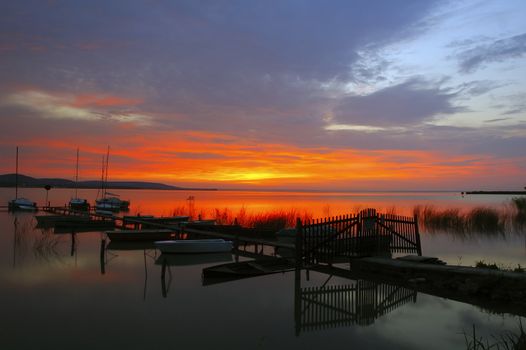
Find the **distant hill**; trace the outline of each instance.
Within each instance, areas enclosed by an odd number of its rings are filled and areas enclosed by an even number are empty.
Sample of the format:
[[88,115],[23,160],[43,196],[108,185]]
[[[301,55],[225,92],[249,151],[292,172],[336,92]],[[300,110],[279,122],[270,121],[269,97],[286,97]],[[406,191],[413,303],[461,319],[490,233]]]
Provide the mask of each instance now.
[[[215,190],[217,189],[195,188],[186,188],[173,186],[160,183],[128,181],[121,182],[113,181],[108,181],[105,188],[112,189],[144,189],[167,190]],[[35,188],[42,187],[49,185],[55,188],[75,188],[75,182],[70,180],[58,178],[35,178],[20,174],[18,176],[18,183],[19,187],[31,187]],[[16,174],[5,174],[0,176],[0,187],[14,187],[16,183]],[[101,188],[101,180],[93,180],[91,181],[78,181],[78,188],[87,189],[96,189]]]

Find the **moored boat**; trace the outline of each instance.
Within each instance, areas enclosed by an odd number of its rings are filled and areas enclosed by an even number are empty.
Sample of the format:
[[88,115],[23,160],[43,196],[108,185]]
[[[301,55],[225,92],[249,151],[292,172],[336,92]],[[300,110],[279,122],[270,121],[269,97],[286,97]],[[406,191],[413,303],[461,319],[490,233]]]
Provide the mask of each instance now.
[[19,210],[30,211],[34,211],[38,210],[37,205],[36,203],[29,200],[30,199],[22,198],[17,198],[8,202],[8,210],[13,211]]
[[35,218],[37,221],[37,227],[52,227],[59,223],[73,223],[77,224],[84,223],[90,221],[89,216],[79,215],[36,215]]
[[16,211],[20,210],[25,211],[34,211],[38,210],[37,204],[26,198],[19,198],[18,195],[18,147],[16,147],[16,162],[15,185],[15,199],[8,201],[8,211]]
[[123,230],[107,231],[105,232],[107,236],[111,241],[126,242],[136,242],[143,241],[141,242],[149,241],[151,242],[156,241],[169,240],[175,238],[175,231],[168,229],[146,229],[144,230]]
[[230,252],[233,247],[232,241],[227,241],[223,239],[197,239],[195,240],[172,240],[156,241],[155,244],[158,249],[163,253],[185,253],[183,254],[191,253],[207,253]]
[[90,205],[86,199],[76,198],[72,198],[69,202],[69,207],[74,210],[87,211],[89,210],[90,206]]
[[202,271],[203,285],[213,284],[227,281],[264,275],[290,271],[294,270],[296,266],[293,259],[279,258],[270,258],[268,259],[263,259],[239,262],[223,264],[204,268]]
[[130,202],[126,200],[122,200],[117,197],[113,196],[111,197],[107,197],[101,198],[96,200],[96,209],[99,210],[104,210],[115,211],[126,210],[129,208]]

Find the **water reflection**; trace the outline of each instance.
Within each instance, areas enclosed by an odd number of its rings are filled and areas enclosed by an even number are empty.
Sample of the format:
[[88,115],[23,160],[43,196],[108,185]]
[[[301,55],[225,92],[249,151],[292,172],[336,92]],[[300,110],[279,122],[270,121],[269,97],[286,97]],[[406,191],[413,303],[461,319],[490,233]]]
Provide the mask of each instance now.
[[106,269],[108,265],[119,258],[119,254],[116,252],[123,251],[142,251],[143,258],[144,276],[143,296],[143,300],[146,300],[148,281],[148,262],[155,261],[157,260],[159,253],[155,248],[153,242],[111,242],[106,245],[106,239],[102,238],[100,245],[100,271],[103,276],[106,272]]
[[171,267],[178,266],[190,266],[217,263],[231,262],[233,259],[232,253],[212,253],[208,254],[192,254],[188,255],[168,254],[161,254],[154,263],[161,266],[161,284],[162,296],[166,299],[172,282],[172,274]]
[[329,275],[326,281],[320,286],[301,287],[301,270],[297,269],[295,273],[295,329],[297,337],[303,332],[356,325],[363,326],[372,325],[376,319],[410,302],[417,303],[417,292],[400,286],[363,279],[349,280],[349,283],[336,285],[327,285],[333,275]]

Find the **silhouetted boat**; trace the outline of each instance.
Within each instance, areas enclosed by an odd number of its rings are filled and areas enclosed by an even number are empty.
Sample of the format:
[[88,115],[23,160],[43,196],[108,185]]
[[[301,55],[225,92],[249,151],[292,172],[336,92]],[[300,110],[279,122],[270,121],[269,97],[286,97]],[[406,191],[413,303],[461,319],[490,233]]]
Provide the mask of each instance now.
[[129,209],[130,201],[125,200],[121,200],[116,194],[112,194],[108,192],[105,192],[105,196],[109,194],[113,196],[109,197],[106,197],[96,200],[96,209],[99,210],[117,211]]
[[18,198],[18,147],[16,147],[16,164],[15,187],[15,199],[8,201],[8,210],[13,211],[21,210],[28,211],[34,211],[38,210],[36,203],[26,198]]
[[124,230],[106,231],[106,234],[111,241],[126,242],[141,242],[149,241],[151,242],[156,241],[169,240],[175,238],[175,234],[174,230],[166,229],[145,229],[143,230]]
[[61,233],[82,232],[89,232],[102,231],[114,228],[116,222],[112,219],[92,219],[85,221],[65,220],[59,221],[54,224],[54,233]]
[[90,219],[88,216],[72,215],[36,215],[35,218],[37,221],[37,227],[52,227],[59,223],[69,223],[69,222],[77,224],[84,223],[90,221]]
[[208,285],[233,280],[283,272],[291,271],[295,269],[296,265],[292,259],[280,258],[273,258],[271,259],[264,259],[247,261],[223,264],[205,268],[202,271],[203,285]]
[[198,239],[194,240],[176,240],[156,241],[155,244],[157,248],[161,250],[162,253],[185,253],[183,254],[191,253],[207,253],[230,252],[233,247],[232,241],[226,241],[223,239]]

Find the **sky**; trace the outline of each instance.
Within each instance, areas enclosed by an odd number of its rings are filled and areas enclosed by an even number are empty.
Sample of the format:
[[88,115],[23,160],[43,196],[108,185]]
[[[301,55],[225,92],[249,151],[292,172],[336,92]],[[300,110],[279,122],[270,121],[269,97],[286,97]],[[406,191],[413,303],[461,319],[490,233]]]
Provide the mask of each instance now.
[[103,157],[110,146],[109,180],[161,181],[172,185],[235,188],[343,190],[427,190],[524,189],[526,182],[526,2],[522,0],[454,1],[410,0],[356,0],[166,1],[154,0],[32,1],[21,0],[0,2],[0,173],[15,172],[15,146],[20,146],[20,173],[36,177],[74,178],[76,149],[80,149],[80,180],[100,178]]

